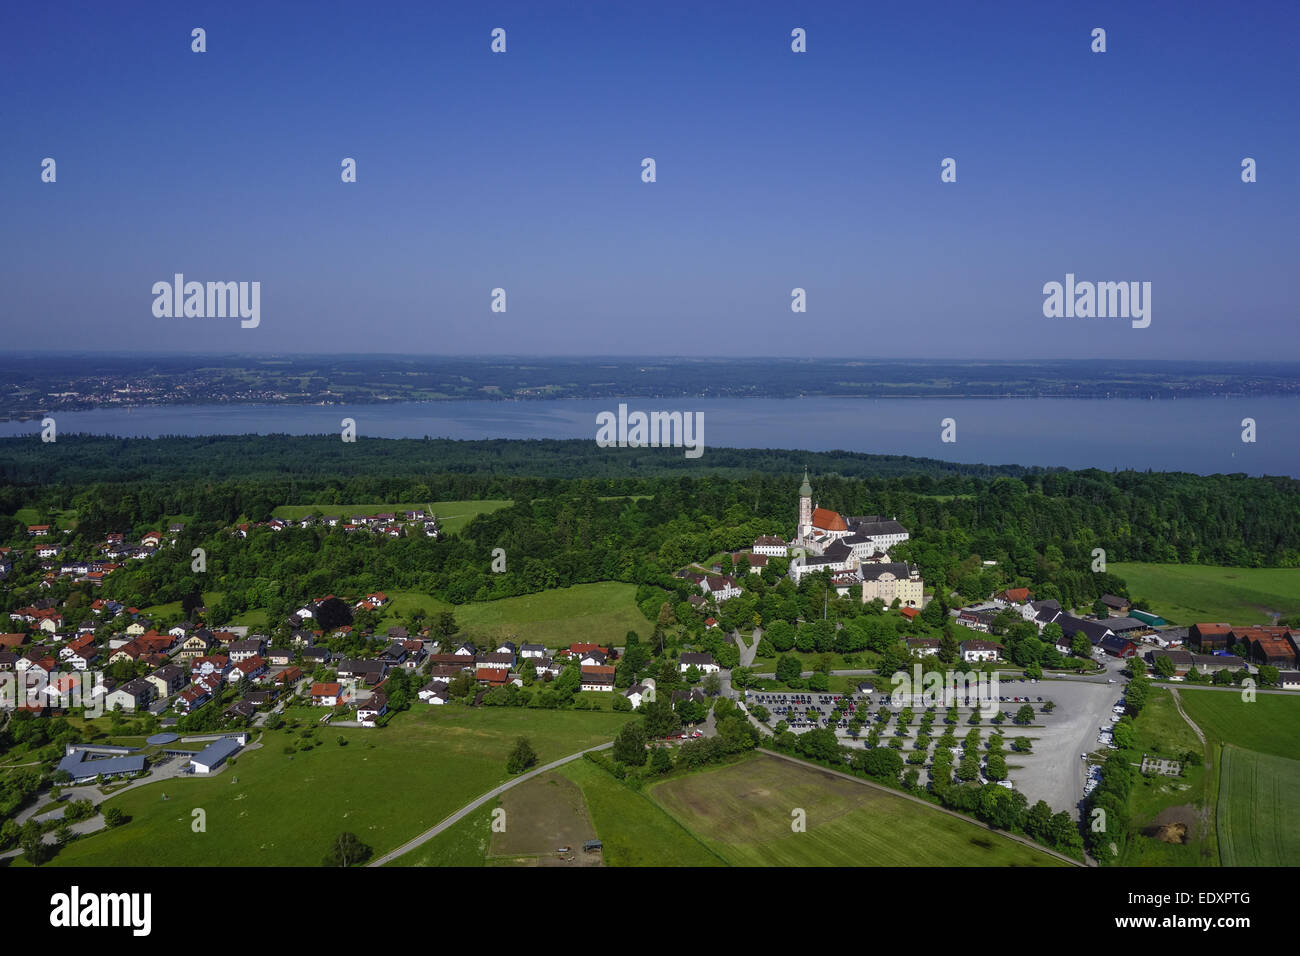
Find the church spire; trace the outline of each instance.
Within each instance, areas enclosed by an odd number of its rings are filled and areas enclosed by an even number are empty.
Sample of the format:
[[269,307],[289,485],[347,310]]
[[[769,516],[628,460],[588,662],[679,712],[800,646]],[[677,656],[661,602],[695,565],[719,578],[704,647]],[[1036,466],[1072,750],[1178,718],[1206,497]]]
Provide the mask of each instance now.
[[809,480],[807,469],[805,468],[802,485],[801,486],[799,492],[801,498],[810,498],[812,495],[812,489]]

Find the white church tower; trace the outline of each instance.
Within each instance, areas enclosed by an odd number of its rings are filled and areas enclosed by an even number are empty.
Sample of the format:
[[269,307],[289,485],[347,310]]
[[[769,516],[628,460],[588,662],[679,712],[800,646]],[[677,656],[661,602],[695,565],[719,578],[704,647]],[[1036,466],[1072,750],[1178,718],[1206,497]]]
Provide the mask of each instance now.
[[799,492],[799,511],[797,539],[802,540],[812,536],[813,503],[812,498],[812,490],[806,469]]

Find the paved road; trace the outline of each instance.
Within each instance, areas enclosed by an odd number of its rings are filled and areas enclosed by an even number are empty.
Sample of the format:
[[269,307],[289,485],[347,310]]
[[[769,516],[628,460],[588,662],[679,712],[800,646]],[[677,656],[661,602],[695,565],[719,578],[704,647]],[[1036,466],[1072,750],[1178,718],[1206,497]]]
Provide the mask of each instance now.
[[748,646],[738,631],[734,631],[732,636],[739,650],[739,665],[747,667],[752,666],[757,654],[758,647],[762,636],[762,629],[757,627],[753,631],[750,642]]
[[997,829],[981,821],[898,790],[860,777],[814,764],[765,748],[758,748],[758,752],[854,782],[924,806],[932,810],[952,816],[984,829],[996,832],[1009,839],[1040,851],[1077,867],[1098,865],[1089,857],[1086,864],[1082,863],[1056,851],[1043,846],[1028,838]]
[[440,823],[392,851],[366,865],[373,867],[382,866],[422,845],[488,801],[523,782],[582,757],[585,753],[613,748],[613,741],[570,755],[523,774],[489,791],[443,820]]

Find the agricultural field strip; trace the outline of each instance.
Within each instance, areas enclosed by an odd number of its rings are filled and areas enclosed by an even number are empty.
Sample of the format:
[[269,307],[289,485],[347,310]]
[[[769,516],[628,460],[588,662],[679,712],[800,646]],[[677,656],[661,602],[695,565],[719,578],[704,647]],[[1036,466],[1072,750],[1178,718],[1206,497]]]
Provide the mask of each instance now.
[[878,783],[815,764],[775,751],[759,747],[756,752],[780,759],[800,766],[812,768],[832,775],[918,804],[936,812],[943,813],[1014,841],[1077,867],[1097,865],[1090,857],[1085,864],[1024,837],[996,829],[976,819],[937,805]]
[[435,826],[394,850],[374,860],[367,865],[373,867],[382,866],[417,848],[485,803],[521,783],[580,758],[586,753],[613,748],[612,741],[567,756],[530,771],[489,791],[449,816]]

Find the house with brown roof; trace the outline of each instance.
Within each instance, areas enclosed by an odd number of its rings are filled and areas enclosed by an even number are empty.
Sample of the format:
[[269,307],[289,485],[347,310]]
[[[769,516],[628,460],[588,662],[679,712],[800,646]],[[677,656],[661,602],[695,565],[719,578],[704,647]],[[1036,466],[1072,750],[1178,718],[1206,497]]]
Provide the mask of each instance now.
[[313,705],[329,707],[333,707],[343,702],[343,692],[342,685],[337,682],[322,682],[313,684],[310,693]]
[[614,680],[615,668],[611,666],[589,666],[581,666],[581,682],[580,689],[584,691],[612,691],[614,687]]
[[483,684],[490,688],[502,687],[510,683],[509,672],[503,669],[481,666],[476,669],[475,678],[478,683]]
[[970,662],[997,661],[1002,646],[996,642],[979,639],[972,639],[961,642],[960,646],[963,661]]
[[178,695],[174,705],[179,712],[191,713],[204,705],[212,699],[212,693],[207,687],[195,684],[188,687]]
[[255,680],[268,674],[268,667],[266,661],[258,655],[238,661],[229,672],[229,680],[233,683],[239,682],[246,679]]

